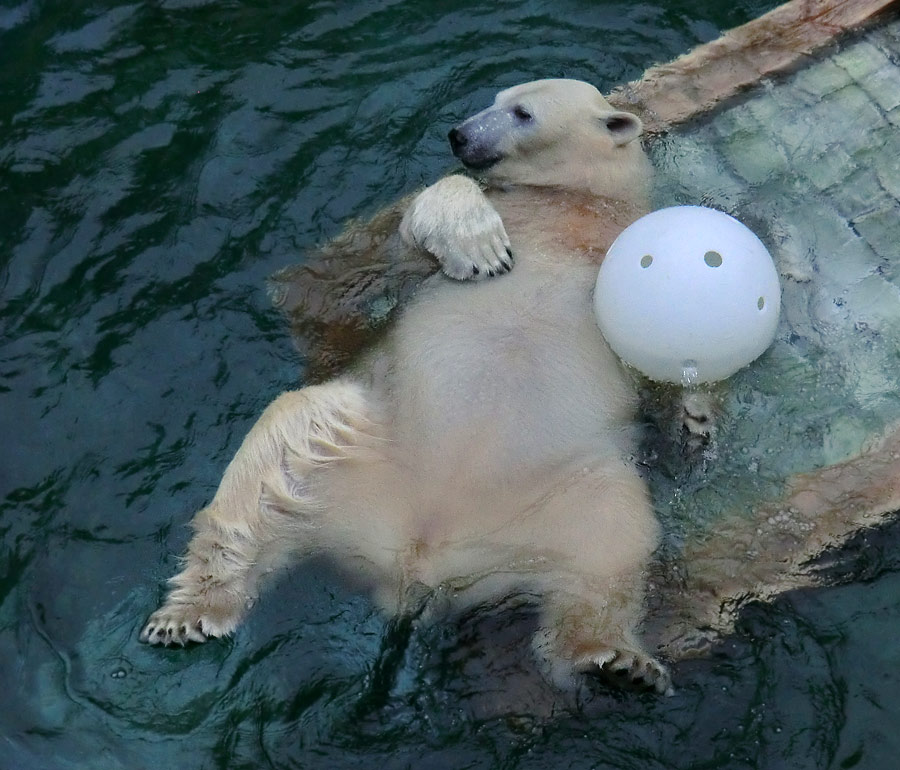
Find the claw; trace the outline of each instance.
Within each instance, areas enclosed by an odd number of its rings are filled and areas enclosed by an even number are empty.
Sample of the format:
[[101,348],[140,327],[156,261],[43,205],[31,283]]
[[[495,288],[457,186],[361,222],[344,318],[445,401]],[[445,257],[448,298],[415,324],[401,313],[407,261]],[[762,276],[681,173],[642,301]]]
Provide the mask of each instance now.
[[633,683],[642,685],[664,695],[672,695],[674,692],[671,685],[671,678],[666,668],[655,659],[643,653],[630,650],[602,647],[581,661],[577,666],[578,670],[585,672],[604,672],[611,676],[626,678]]

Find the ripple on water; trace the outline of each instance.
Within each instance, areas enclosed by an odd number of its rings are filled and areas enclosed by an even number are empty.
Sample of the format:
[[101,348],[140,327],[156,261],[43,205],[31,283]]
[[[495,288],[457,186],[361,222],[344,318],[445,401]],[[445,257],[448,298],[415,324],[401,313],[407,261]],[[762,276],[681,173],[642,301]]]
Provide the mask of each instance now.
[[[190,514],[208,502],[229,458],[266,402],[298,381],[298,362],[265,293],[264,277],[336,232],[346,217],[364,215],[452,168],[445,137],[448,126],[487,103],[498,89],[537,76],[581,77],[607,89],[768,7],[764,2],[636,4],[530,0],[499,3],[382,1],[253,4],[203,0],[120,3],[21,3],[0,9],[0,432],[7,448],[0,464],[0,654],[0,765],[21,768],[193,766],[202,767],[635,767],[823,767],[895,757],[895,607],[869,598],[896,595],[892,561],[866,574],[873,581],[749,608],[739,634],[702,660],[678,665],[676,697],[664,699],[592,685],[568,699],[551,691],[536,672],[529,645],[535,610],[509,603],[434,625],[402,618],[388,623],[324,565],[313,563],[278,579],[235,639],[182,650],[158,650],[136,644],[136,634],[186,543]],[[779,385],[761,381],[753,397],[734,406],[746,417],[770,413]],[[741,187],[721,167],[706,175],[711,195],[743,201]],[[784,341],[779,373],[791,385],[807,381],[789,364],[795,348]],[[783,456],[742,456],[765,480]],[[683,490],[716,506],[706,478]],[[831,372],[809,392],[824,403]],[[842,312],[819,297],[823,323]],[[821,336],[806,328],[807,346],[822,345]],[[874,381],[860,374],[861,392]]]

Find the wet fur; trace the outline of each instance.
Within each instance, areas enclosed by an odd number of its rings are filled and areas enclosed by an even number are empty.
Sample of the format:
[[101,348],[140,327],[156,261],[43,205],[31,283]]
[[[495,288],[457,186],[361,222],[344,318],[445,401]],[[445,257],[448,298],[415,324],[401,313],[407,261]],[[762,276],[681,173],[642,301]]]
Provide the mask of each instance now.
[[[588,86],[567,81],[538,81],[500,94],[496,108],[527,98],[531,110],[548,114],[548,144],[532,155],[507,149],[510,165],[495,164],[500,183],[483,190],[465,177],[450,177],[429,188],[407,208],[399,230],[407,244],[427,248],[445,270],[424,282],[383,341],[348,374],[324,384],[284,394],[268,407],[233,459],[211,504],[197,515],[184,569],[172,581],[171,594],[142,630],[142,640],[166,645],[230,634],[256,596],[259,575],[295,554],[329,553],[345,570],[365,577],[385,610],[396,611],[417,587],[451,586],[461,602],[476,603],[517,590],[541,596],[543,618],[534,643],[554,681],[566,687],[580,671],[621,670],[663,692],[669,690],[668,672],[643,649],[638,633],[643,611],[644,572],[659,537],[646,486],[634,468],[636,389],[595,327],[590,299],[599,259],[617,233],[644,210],[649,167],[636,142],[640,123],[628,142],[599,128],[612,109]],[[562,187],[568,163],[574,183]],[[455,249],[469,238],[478,248]],[[516,258],[503,270],[508,248]],[[518,173],[527,183],[510,183]]]

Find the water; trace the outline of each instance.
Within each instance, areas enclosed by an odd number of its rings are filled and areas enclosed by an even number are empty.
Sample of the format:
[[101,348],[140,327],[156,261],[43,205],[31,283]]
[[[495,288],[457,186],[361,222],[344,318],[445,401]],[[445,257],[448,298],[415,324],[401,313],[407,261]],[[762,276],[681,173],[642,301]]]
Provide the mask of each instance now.
[[692,359],[689,359],[683,362],[683,367],[680,382],[681,385],[686,388],[690,388],[696,384],[699,374],[697,362]]
[[235,639],[178,651],[146,648],[135,640],[188,538],[187,521],[210,497],[231,454],[265,403],[303,378],[282,321],[268,305],[264,278],[339,230],[341,224],[435,178],[451,166],[444,138],[448,125],[488,103],[497,89],[540,76],[576,76],[608,89],[766,10],[766,3],[453,2],[244,3],[167,0],[155,3],[7,3],[0,10],[0,431],[5,438],[0,477],[0,768],[135,768],[181,764],[199,768],[384,767],[512,768],[887,767],[897,755],[897,563],[890,531],[869,535],[846,573],[866,580],[748,608],[737,633],[706,658],[676,667],[677,696],[668,699],[596,686],[569,700],[553,695],[535,674],[525,637],[533,620],[526,607],[440,626],[385,620],[322,564],[307,565],[276,580]]

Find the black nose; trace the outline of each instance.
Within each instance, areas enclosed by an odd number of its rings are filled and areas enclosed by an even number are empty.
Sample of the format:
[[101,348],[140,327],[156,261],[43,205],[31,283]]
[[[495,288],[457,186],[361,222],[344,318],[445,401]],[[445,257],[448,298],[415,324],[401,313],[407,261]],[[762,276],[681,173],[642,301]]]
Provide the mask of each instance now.
[[449,130],[448,137],[452,150],[455,155],[458,155],[460,150],[466,146],[467,142],[466,136],[456,128]]

